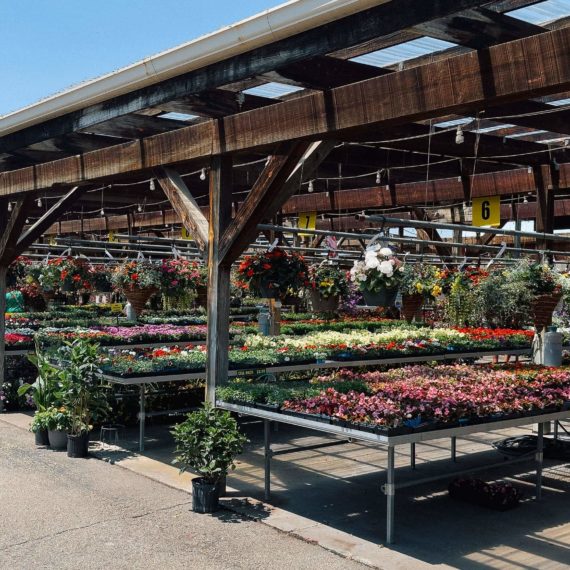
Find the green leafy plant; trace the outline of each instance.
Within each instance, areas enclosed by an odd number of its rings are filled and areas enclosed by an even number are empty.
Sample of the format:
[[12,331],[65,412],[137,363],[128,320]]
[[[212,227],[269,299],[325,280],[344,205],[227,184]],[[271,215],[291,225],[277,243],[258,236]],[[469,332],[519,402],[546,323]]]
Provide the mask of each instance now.
[[71,427],[71,419],[69,411],[66,407],[62,406],[58,407],[52,406],[42,411],[36,411],[30,426],[31,431],[35,433],[38,431],[45,430],[55,431],[55,430],[68,432]]
[[18,395],[22,396],[29,393],[37,410],[41,412],[46,410],[49,407],[57,404],[60,399],[57,369],[52,366],[37,345],[35,354],[28,355],[29,360],[38,370],[38,376],[33,384],[26,383],[22,384],[18,390]]
[[421,295],[426,299],[438,297],[442,292],[442,287],[439,285],[437,275],[438,272],[436,266],[420,263],[405,263],[402,268],[402,272],[400,289],[403,295]]
[[197,473],[204,478],[205,483],[215,484],[231,470],[235,468],[235,457],[243,452],[244,445],[248,440],[240,431],[236,421],[229,412],[214,409],[210,404],[205,403],[203,408],[188,415],[185,421],[175,426],[172,433],[176,442],[175,457],[174,463],[180,465],[180,471],[183,472],[189,469]]
[[103,418],[109,410],[105,395],[106,387],[102,380],[102,375],[98,365],[99,359],[99,345],[82,339],[77,339],[72,342],[68,342],[59,350],[59,354],[62,359],[62,366],[58,373],[61,389],[62,400],[69,411],[71,424],[69,432],[73,435],[80,435],[91,429],[93,421]]

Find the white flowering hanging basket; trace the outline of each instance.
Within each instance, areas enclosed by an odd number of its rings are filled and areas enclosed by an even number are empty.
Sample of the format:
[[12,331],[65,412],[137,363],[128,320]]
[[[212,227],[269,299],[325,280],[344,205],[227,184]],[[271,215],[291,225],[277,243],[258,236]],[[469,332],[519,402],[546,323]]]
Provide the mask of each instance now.
[[368,306],[393,306],[395,302],[402,275],[402,262],[395,257],[391,249],[386,247],[381,248],[377,245],[368,248],[365,253],[364,260],[355,261],[350,273],[351,279],[359,288]]

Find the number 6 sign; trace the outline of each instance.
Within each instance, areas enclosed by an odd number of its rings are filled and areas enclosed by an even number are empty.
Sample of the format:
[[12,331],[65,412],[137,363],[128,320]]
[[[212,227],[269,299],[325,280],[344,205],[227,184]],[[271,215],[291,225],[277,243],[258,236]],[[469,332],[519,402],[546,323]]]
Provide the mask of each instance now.
[[490,197],[473,198],[472,203],[472,226],[500,226],[500,196],[492,196]]

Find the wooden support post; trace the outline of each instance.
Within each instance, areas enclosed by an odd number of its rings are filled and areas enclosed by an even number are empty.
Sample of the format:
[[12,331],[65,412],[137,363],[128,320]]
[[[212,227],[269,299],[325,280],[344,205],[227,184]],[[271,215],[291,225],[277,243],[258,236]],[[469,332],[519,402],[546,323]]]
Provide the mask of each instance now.
[[[551,164],[542,166],[534,169],[534,177],[536,185],[537,197],[537,203],[535,227],[535,232],[553,233],[554,225],[554,201],[559,185],[559,172],[555,166]],[[538,240],[536,246],[538,250],[543,250],[552,249],[553,242],[545,240]],[[552,256],[549,254],[548,258],[552,263]]]
[[[0,267],[0,388],[5,380],[5,321],[6,299],[6,284],[7,264],[1,262]],[[0,237],[3,248],[10,239],[9,230],[11,225],[8,219],[8,200],[0,200]],[[4,407],[3,401],[0,399],[0,411],[3,411]]]
[[218,156],[212,159],[209,184],[210,200],[208,250],[208,286],[207,315],[208,321],[207,340],[206,387],[206,401],[215,404],[215,395],[216,385],[223,383],[227,380],[228,366],[229,333],[230,285],[230,273],[231,263],[223,263],[220,254],[220,243],[221,237],[231,221],[232,199],[232,161],[230,157]]
[[278,336],[280,333],[281,309],[281,302],[275,299],[269,299],[270,319],[270,336]]

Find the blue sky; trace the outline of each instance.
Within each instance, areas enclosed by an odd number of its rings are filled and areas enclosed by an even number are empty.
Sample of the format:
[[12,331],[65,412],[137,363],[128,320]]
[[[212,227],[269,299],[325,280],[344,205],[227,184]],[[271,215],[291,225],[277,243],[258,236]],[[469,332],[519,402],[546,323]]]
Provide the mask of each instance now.
[[70,86],[114,70],[242,19],[283,3],[283,0],[192,0],[0,0],[0,115],[13,111]]

